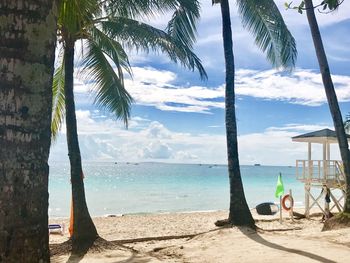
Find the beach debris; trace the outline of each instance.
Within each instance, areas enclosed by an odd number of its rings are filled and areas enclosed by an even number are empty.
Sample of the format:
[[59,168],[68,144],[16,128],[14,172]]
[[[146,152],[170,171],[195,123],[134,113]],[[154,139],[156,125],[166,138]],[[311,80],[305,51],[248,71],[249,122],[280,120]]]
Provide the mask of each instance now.
[[221,220],[217,220],[214,224],[216,225],[214,226],[220,227],[227,226],[229,225],[229,221],[228,219],[225,219]]

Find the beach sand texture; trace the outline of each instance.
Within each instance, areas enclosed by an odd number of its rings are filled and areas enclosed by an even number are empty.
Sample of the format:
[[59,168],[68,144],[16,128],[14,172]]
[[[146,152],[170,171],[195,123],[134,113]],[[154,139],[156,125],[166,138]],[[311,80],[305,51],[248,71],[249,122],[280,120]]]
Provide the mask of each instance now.
[[[152,262],[229,262],[320,262],[350,262],[350,228],[346,229],[325,232],[321,232],[322,226],[321,215],[292,222],[285,212],[283,223],[279,223],[278,216],[260,216],[253,214],[260,229],[256,232],[242,228],[219,228],[214,225],[215,220],[227,218],[227,211],[219,212],[204,212],[182,213],[138,215],[129,215],[117,217],[105,217],[93,218],[101,237],[107,241],[100,240],[82,257],[70,257],[68,246],[61,243],[68,240],[68,232],[64,236],[58,235],[50,235],[50,242],[52,257],[52,262],[94,262],[99,263],[135,262],[139,263]],[[68,219],[52,219],[51,223],[64,223],[68,226]]]

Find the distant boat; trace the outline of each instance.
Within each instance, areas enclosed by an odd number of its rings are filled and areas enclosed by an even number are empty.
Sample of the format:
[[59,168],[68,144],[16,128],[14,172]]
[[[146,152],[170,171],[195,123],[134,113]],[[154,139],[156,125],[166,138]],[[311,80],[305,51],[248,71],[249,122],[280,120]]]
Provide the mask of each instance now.
[[257,163],[255,164],[253,165],[255,166],[261,166],[261,164]]

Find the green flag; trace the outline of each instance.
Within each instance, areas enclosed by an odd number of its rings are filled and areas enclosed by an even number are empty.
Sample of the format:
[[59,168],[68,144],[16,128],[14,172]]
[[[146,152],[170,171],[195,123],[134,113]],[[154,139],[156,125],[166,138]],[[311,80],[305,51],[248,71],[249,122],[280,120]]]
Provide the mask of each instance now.
[[284,194],[284,188],[282,180],[282,176],[280,172],[279,174],[276,188],[275,197],[278,198]]

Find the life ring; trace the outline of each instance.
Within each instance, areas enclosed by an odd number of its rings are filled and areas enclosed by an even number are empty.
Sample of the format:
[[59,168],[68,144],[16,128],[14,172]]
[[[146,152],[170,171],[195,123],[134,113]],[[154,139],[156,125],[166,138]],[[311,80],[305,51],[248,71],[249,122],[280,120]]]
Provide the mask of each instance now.
[[[289,211],[294,205],[294,201],[292,197],[293,196],[291,196],[288,194],[286,195],[282,198],[282,202],[281,203],[284,210]],[[290,203],[290,205],[288,208],[286,204],[287,199]]]

